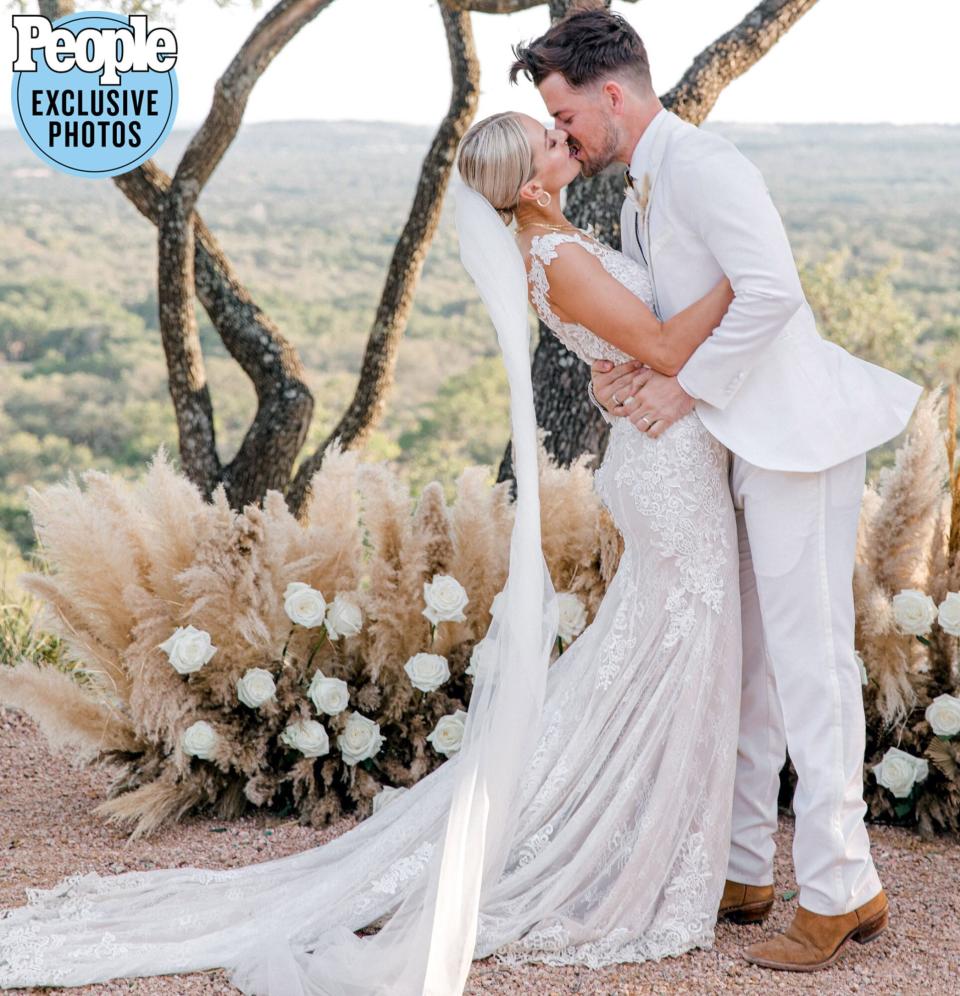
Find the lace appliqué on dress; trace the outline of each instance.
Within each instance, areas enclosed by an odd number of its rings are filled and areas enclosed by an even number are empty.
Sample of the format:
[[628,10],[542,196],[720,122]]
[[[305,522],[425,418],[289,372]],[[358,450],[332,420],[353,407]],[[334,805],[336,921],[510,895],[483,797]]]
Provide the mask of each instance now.
[[550,232],[532,238],[530,249],[530,267],[528,279],[532,286],[531,299],[540,318],[568,348],[587,363],[603,358],[619,364],[634,358],[595,334],[581,324],[562,321],[552,310],[549,303],[549,282],[544,268],[557,256],[557,245],[564,242],[576,242],[599,259],[605,270],[650,307],[653,297],[649,277],[642,266],[621,253],[580,233]]

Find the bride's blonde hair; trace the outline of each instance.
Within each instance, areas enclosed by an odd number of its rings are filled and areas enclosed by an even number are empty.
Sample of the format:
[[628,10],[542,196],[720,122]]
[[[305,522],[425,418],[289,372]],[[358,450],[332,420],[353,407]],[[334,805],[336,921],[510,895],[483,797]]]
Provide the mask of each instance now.
[[535,176],[533,152],[527,135],[515,112],[509,111],[495,114],[475,123],[466,133],[461,141],[457,155],[457,167],[464,183],[485,197],[498,212],[506,225],[511,224],[519,198],[519,190]]

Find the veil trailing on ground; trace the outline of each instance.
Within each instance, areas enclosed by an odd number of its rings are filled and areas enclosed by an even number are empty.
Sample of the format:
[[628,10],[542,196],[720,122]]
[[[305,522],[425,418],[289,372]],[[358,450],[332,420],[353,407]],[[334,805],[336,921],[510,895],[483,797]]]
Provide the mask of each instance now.
[[[488,201],[457,179],[454,189],[461,258],[493,319],[509,382],[514,465],[517,488],[507,581],[481,644],[461,749],[440,767],[341,836],[303,853],[230,869],[169,868],[102,876],[94,872],[72,874],[51,889],[28,889],[28,906],[2,912],[0,919],[0,985],[82,985],[114,978],[180,973],[222,966],[239,989],[258,996],[453,996],[463,991],[475,949],[480,909],[506,867],[517,829],[521,783],[539,736],[551,654],[558,628],[557,599],[542,551],[536,430],[530,367],[525,267],[516,242]],[[379,921],[381,930],[358,938],[354,930]]]
[[518,815],[513,801],[538,736],[550,656],[557,635],[557,599],[542,551],[535,415],[530,368],[526,270],[514,238],[488,201],[457,178],[453,186],[461,261],[475,283],[493,321],[506,368],[510,390],[513,451],[517,489],[507,582],[480,654],[441,850],[430,867],[425,900],[420,917],[424,928],[413,949],[405,942],[406,957],[414,963],[423,958],[423,996],[449,996],[462,991],[469,971],[484,887],[495,884],[506,862]]
[[476,285],[495,326],[510,387],[513,460],[517,488],[507,581],[482,644],[461,749],[445,766],[453,766],[449,812],[422,883],[408,895],[377,934],[358,938],[344,928],[327,948],[322,937],[311,956],[316,962],[308,992],[331,996],[449,996],[462,992],[470,969],[484,892],[495,884],[506,864],[518,817],[515,796],[538,737],[550,658],[559,628],[557,598],[542,551],[536,429],[530,365],[526,270],[517,243],[491,204],[457,177],[453,185],[461,260]]

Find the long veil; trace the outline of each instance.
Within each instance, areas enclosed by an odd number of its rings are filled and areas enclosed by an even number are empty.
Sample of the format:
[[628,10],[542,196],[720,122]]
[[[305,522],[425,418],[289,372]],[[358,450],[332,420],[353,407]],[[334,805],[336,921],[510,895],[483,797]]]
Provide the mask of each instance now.
[[[456,177],[453,186],[461,258],[493,320],[510,388],[513,459],[517,488],[507,581],[482,643],[460,751],[398,798],[338,838],[308,852],[234,869],[162,869],[111,876],[75,875],[49,890],[28,889],[29,906],[5,912],[0,922],[0,984],[83,984],[120,977],[227,968],[232,982],[246,993],[270,996],[453,996],[462,992],[470,969],[484,896],[502,875],[516,834],[519,786],[538,739],[550,657],[557,633],[557,600],[541,547],[536,427],[530,367],[526,272],[516,242],[490,203]],[[357,937],[354,928],[372,921],[369,907],[353,902],[372,882],[388,899],[377,911],[387,916],[379,932]],[[389,904],[404,877],[406,891],[399,903]]]

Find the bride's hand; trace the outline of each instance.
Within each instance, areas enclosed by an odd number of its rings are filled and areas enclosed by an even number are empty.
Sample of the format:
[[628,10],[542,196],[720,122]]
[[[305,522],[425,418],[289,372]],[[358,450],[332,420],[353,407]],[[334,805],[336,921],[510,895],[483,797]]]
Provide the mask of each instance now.
[[614,366],[610,360],[595,360],[591,365],[591,376],[594,394],[597,400],[612,416],[625,416],[630,414],[636,404],[634,394],[646,384],[653,371],[639,360],[633,360]]

